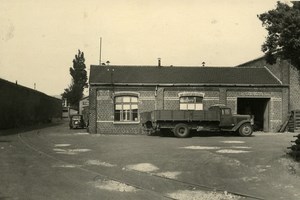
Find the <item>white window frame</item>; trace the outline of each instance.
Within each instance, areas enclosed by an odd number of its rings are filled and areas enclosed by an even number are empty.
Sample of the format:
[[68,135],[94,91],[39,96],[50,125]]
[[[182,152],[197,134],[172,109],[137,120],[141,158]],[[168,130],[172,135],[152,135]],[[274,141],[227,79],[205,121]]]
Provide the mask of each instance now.
[[180,96],[179,101],[180,106],[180,110],[203,110],[203,97],[199,96]]
[[[137,96],[129,95],[121,95],[119,96],[115,96],[114,99],[114,122],[118,122],[116,123],[122,122],[137,122],[139,121],[138,106],[138,98]],[[118,110],[117,108],[118,106]]]

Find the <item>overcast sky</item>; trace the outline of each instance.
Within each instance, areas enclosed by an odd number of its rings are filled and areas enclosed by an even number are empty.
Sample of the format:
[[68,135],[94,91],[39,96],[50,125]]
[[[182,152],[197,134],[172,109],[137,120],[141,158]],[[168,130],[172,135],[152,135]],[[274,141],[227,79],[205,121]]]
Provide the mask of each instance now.
[[37,90],[50,95],[61,94],[71,81],[69,69],[72,65],[72,60],[79,49],[85,53],[86,63],[89,74],[89,65],[99,63],[99,38],[102,37],[102,62],[109,60],[112,65],[156,65],[159,56],[162,60],[162,65],[187,66],[200,66],[204,60],[207,66],[234,66],[256,58],[262,56],[261,47],[267,33],[256,16],[275,7],[277,1],[271,0],[176,0],[52,0],[0,0],[0,77],[13,82],[17,80],[19,84],[32,88],[37,84]]

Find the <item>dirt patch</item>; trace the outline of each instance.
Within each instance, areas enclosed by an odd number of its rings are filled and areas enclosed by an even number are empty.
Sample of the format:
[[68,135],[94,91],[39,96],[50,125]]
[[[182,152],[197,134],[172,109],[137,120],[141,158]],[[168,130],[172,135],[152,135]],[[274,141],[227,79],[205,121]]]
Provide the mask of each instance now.
[[242,144],[246,142],[242,141],[221,141],[222,143],[233,144]]
[[115,167],[116,165],[105,162],[102,162],[98,160],[89,160],[84,164],[91,165],[101,166],[108,167]]
[[53,146],[58,147],[67,147],[72,145],[70,144],[56,144]]
[[130,170],[134,170],[144,172],[150,172],[157,171],[159,168],[154,165],[150,163],[139,163],[141,164],[131,165],[127,165],[125,168],[125,169]]
[[68,164],[62,164],[58,165],[53,165],[52,167],[66,168],[73,168],[80,167],[80,165]]
[[220,149],[220,147],[210,146],[188,146],[186,147],[180,147],[183,148],[187,149],[200,150],[211,150]]
[[112,191],[123,192],[134,192],[138,191],[138,189],[132,186],[130,186],[126,184],[111,180],[98,180],[92,183],[94,186],[95,187],[104,190]]
[[218,153],[225,153],[232,154],[235,153],[233,154],[242,153],[248,153],[252,151],[239,150],[229,149],[224,149],[216,151]]
[[73,155],[75,155],[79,153],[91,151],[91,149],[65,149],[55,148],[53,149],[56,153],[60,154]]
[[240,149],[251,149],[253,147],[243,146],[232,146],[229,148]]
[[167,195],[172,198],[180,200],[182,199],[197,200],[235,200],[240,199],[240,197],[235,195],[230,194],[226,192],[222,193],[212,192],[198,191],[183,190],[172,193],[168,193]]
[[175,171],[173,172],[168,171],[166,172],[162,172],[154,174],[161,177],[163,177],[173,179],[177,179],[177,177],[182,173],[180,172]]
[[298,176],[299,178],[300,176],[300,163],[296,162],[290,158],[282,158],[278,160],[279,163],[289,174]]
[[258,182],[262,180],[258,177],[256,176],[255,176],[253,177],[244,177],[241,179],[245,182]]

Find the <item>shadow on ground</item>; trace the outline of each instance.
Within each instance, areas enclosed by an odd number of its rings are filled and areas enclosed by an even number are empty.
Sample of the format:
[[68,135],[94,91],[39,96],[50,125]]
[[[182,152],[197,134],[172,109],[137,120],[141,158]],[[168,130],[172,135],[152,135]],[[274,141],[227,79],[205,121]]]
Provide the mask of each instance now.
[[[34,130],[38,129],[42,129],[55,126],[58,126],[64,123],[62,120],[61,122],[49,123],[35,124],[37,125],[26,126],[17,128],[2,130],[0,130],[0,137],[3,136],[13,135],[17,134]],[[11,142],[9,141],[0,139],[0,142]],[[1,200],[2,197],[0,197],[0,200]]]
[[[195,131],[191,131],[189,138],[192,137],[241,137],[240,135],[234,132],[212,132],[206,131],[208,132],[202,131],[199,132]],[[169,130],[164,130],[162,131],[153,133],[151,136],[169,137],[175,137],[173,132]],[[255,137],[255,135],[251,135],[251,137]]]

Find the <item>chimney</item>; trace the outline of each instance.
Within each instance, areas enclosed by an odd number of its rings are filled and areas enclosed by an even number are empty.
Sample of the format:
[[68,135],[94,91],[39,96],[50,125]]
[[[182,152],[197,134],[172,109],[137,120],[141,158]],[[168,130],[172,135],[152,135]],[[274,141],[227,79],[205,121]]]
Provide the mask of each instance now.
[[161,58],[158,58],[158,67],[161,67]]

